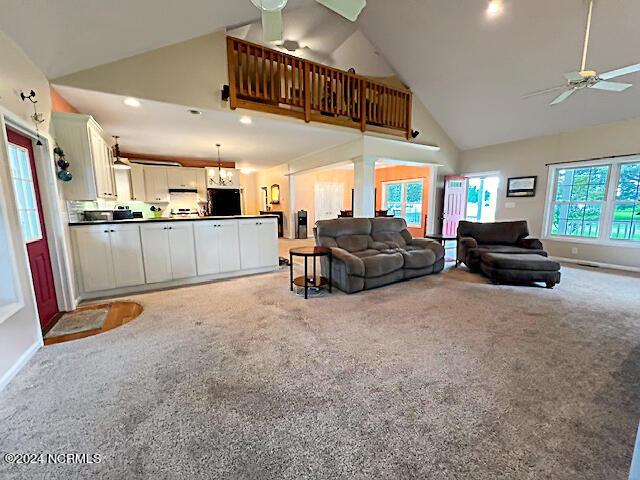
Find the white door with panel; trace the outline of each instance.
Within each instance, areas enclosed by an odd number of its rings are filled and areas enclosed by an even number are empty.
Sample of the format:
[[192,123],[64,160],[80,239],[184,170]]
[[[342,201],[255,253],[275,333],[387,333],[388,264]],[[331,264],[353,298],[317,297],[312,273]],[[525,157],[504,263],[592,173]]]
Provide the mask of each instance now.
[[193,223],[175,222],[168,226],[172,276],[173,279],[193,277],[197,274],[195,253]]
[[344,206],[344,184],[335,182],[315,182],[315,220],[325,220],[338,218],[339,215]]
[[144,178],[144,167],[140,165],[135,164],[131,164],[130,174],[131,194],[131,200],[136,201],[145,201],[146,197],[145,183]]
[[77,255],[81,271],[83,291],[88,292],[107,290],[115,288],[115,281],[110,242],[109,235],[109,225],[95,225],[75,229],[75,238]]
[[111,254],[112,258],[115,282],[116,288],[140,285],[145,283],[145,275],[142,256],[142,248],[140,236],[140,231],[138,225],[111,225],[110,230]]
[[266,218],[264,219],[248,219],[239,221],[240,251],[241,265],[243,269],[255,269],[278,265],[278,246],[277,219],[273,218]]
[[75,235],[76,249],[81,272],[83,292],[91,292],[145,284],[145,279],[139,230],[137,225],[97,225],[75,228]]
[[197,264],[198,275],[209,275],[240,270],[241,267],[240,260],[238,221],[224,220],[226,221],[204,221],[196,222],[194,226]]
[[140,230],[141,236],[145,270],[147,283],[156,283],[172,280],[172,272],[168,230],[168,225],[164,223],[150,225],[141,225]]
[[170,198],[168,190],[169,188],[168,183],[167,168],[161,167],[145,167],[144,172],[146,196],[146,201],[152,203],[162,202],[165,203],[169,202]]

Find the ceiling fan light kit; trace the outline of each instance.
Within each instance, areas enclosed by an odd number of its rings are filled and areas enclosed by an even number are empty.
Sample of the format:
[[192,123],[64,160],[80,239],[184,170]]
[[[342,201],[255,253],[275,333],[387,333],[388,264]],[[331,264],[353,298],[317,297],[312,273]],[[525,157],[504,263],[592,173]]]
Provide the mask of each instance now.
[[613,82],[608,81],[608,80],[640,71],[640,63],[620,68],[607,72],[599,73],[586,67],[590,36],[594,5],[594,0],[589,0],[587,18],[580,70],[563,74],[567,82],[567,84],[527,94],[522,98],[528,98],[549,93],[560,90],[564,90],[549,104],[553,106],[562,103],[579,90],[587,88],[612,92],[622,92],[634,85],[629,83]]
[[[283,37],[283,24],[282,11],[287,4],[287,0],[250,0],[262,13],[262,18],[263,38],[265,42],[274,42],[281,41]],[[355,22],[366,5],[366,0],[316,0],[317,2],[349,20]]]

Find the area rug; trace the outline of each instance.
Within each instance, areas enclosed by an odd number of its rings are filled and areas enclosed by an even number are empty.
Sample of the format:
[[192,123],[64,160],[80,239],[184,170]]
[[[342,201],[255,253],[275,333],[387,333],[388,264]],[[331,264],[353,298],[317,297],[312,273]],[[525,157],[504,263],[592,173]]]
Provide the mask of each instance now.
[[94,309],[78,310],[71,312],[65,313],[53,328],[45,335],[45,339],[53,338],[102,328],[106,319],[109,309],[109,307]]
[[442,273],[351,295],[338,292],[306,300],[289,291],[289,271],[284,271],[126,297],[145,308],[139,318],[106,333],[41,349],[0,393],[0,452],[98,454],[101,463],[16,464],[0,461],[1,480],[131,479],[258,480],[609,480],[628,479],[640,412],[640,276],[564,265],[562,282],[553,289],[492,285],[482,276],[448,266]]

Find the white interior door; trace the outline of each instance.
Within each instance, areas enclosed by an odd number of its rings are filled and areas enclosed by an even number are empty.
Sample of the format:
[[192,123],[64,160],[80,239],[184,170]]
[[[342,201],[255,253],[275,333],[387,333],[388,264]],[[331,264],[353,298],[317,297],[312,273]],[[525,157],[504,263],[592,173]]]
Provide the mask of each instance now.
[[344,200],[344,186],[342,183],[332,182],[315,182],[315,220],[324,220],[337,218],[343,208]]

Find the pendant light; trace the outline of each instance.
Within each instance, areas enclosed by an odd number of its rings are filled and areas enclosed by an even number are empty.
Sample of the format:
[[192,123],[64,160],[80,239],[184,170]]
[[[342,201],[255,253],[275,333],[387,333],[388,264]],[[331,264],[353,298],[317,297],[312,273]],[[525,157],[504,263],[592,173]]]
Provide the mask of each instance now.
[[120,150],[118,142],[119,136],[112,136],[115,140],[114,153],[115,159],[113,164],[113,168],[117,170],[130,170],[131,166],[127,164],[120,159]]
[[228,186],[233,183],[232,174],[229,173],[222,169],[220,151],[221,144],[216,144],[218,157],[218,174],[217,178],[211,178],[210,182],[219,186]]

